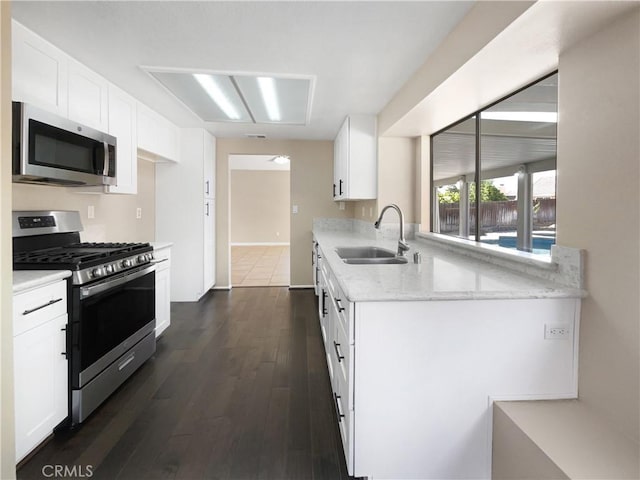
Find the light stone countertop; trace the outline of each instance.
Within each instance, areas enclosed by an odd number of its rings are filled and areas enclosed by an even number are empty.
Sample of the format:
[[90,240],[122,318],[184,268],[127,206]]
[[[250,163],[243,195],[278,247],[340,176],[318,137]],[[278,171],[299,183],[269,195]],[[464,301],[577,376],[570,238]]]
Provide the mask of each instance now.
[[[418,239],[407,240],[411,248],[407,255],[409,264],[363,265],[345,264],[335,251],[336,247],[353,246],[376,246],[397,251],[397,240],[377,239],[352,231],[342,232],[314,227],[313,233],[324,254],[323,260],[327,262],[348,300],[359,302],[382,301],[420,301],[443,300],[498,299],[573,298],[581,298],[587,295],[584,290],[569,287],[467,256],[446,249]],[[422,254],[421,264],[413,264],[413,255],[417,250]]]
[[13,271],[13,293],[15,294],[53,283],[71,276],[72,272],[68,270],[23,270],[19,271]]

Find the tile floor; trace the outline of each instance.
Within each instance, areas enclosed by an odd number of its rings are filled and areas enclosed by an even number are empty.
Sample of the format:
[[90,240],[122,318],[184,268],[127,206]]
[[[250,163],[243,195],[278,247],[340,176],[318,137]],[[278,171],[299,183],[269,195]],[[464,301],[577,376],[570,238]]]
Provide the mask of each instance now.
[[231,246],[231,282],[233,287],[276,286],[290,286],[290,246]]

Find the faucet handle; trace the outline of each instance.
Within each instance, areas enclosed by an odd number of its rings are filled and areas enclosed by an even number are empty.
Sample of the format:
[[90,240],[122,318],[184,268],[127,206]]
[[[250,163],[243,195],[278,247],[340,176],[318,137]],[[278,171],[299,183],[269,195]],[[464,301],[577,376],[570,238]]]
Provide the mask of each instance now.
[[398,250],[397,255],[400,256],[404,256],[405,252],[406,252],[411,249],[409,245],[406,241],[400,240],[398,242]]

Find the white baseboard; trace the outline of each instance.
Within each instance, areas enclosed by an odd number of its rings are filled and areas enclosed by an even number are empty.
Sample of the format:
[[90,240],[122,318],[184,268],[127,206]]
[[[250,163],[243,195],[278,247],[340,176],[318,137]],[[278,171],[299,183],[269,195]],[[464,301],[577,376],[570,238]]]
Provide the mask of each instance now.
[[220,287],[215,287],[211,289],[214,290],[225,290],[227,291],[232,289],[232,287],[230,286],[218,286]]
[[290,246],[290,242],[236,242],[229,244],[232,246]]
[[314,287],[314,285],[291,285],[290,284],[289,289],[313,289]]

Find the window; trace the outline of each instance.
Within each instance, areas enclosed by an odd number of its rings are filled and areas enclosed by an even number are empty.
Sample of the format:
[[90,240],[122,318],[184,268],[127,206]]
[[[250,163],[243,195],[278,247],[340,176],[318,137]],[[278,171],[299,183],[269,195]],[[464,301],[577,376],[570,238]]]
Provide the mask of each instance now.
[[431,229],[434,232],[549,256],[551,246],[555,241],[557,84],[557,72],[431,136],[431,142],[433,211]]

